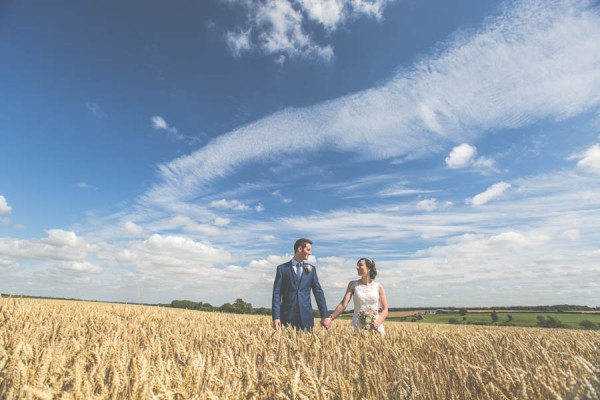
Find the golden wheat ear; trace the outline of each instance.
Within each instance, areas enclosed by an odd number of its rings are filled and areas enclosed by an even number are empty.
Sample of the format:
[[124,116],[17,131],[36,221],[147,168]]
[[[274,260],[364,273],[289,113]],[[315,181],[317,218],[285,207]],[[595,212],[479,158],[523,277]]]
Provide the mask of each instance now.
[[464,399],[565,398],[596,399],[600,392],[599,333],[594,331],[533,328],[439,325],[385,321],[386,336],[354,334],[349,320],[337,319],[335,328],[329,331],[317,329],[309,333],[286,329],[273,332],[270,316],[225,314],[166,308],[67,301],[1,298],[0,303],[0,399],[222,399],[417,399],[450,398]]

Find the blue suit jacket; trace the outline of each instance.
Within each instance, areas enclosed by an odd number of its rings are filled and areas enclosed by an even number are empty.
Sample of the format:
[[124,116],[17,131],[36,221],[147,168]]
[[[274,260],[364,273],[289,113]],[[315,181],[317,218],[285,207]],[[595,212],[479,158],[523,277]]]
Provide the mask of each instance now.
[[[283,325],[291,325],[296,328],[303,329],[311,329],[314,325],[314,317],[312,312],[311,295],[311,289],[315,297],[321,317],[322,318],[328,317],[329,315],[324,294],[318,279],[316,268],[305,262],[305,268],[303,268],[302,276],[298,279],[291,260],[289,262],[279,265],[277,270],[273,288],[272,307],[272,320],[280,319]],[[311,266],[311,272],[306,272],[306,266]]]

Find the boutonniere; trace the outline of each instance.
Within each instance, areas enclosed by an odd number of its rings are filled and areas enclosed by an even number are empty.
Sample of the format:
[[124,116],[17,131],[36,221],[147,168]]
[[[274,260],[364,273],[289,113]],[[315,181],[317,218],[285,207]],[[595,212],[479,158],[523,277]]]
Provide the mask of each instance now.
[[312,265],[308,264],[305,264],[304,266],[304,270],[306,273],[310,273],[312,269]]

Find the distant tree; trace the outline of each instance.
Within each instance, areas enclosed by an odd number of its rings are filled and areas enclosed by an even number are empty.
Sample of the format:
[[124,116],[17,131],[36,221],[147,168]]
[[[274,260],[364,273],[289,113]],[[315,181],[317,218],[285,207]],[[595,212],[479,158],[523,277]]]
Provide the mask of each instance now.
[[498,316],[497,312],[494,310],[491,314],[491,316],[490,314],[493,323],[496,323],[497,322],[499,317]]
[[583,320],[578,324],[584,329],[589,329],[594,330],[599,329],[599,328],[598,324],[588,320]]
[[459,310],[459,314],[462,316],[465,316],[466,315],[468,311],[464,308],[462,308]]
[[514,319],[513,318],[511,314],[508,314],[507,317],[507,321],[510,322]]
[[218,308],[219,311],[227,313],[235,313],[235,309],[233,305],[229,303],[226,303],[224,304]]
[[254,310],[255,313],[261,315],[271,315],[272,311],[270,308],[261,307]]
[[233,305],[232,305],[236,313],[249,314],[253,312],[253,308],[251,303],[244,302],[241,298],[237,298],[239,299],[236,299]]
[[173,300],[171,303],[171,307],[176,308],[188,309],[192,310],[196,309],[197,303],[187,300]]
[[543,317],[545,316],[537,316],[536,319],[538,320],[538,324],[540,327],[551,328],[559,328],[564,327],[563,323],[559,320],[558,320],[551,316]]
[[467,319],[466,315],[465,317],[464,315],[462,318],[463,321],[466,321]]

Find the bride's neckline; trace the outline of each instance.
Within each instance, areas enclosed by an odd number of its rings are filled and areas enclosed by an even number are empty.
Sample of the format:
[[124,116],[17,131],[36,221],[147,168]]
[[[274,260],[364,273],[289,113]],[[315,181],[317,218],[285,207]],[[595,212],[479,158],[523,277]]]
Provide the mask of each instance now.
[[374,285],[375,281],[373,280],[367,283],[363,283],[361,279],[358,279],[357,281],[357,285],[366,287],[370,287]]

